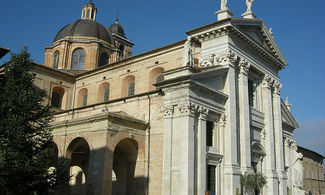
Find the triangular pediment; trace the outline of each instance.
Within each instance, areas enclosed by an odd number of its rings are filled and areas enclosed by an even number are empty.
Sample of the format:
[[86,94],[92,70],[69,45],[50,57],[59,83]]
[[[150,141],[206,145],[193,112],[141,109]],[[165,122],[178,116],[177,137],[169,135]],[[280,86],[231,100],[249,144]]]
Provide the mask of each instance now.
[[274,39],[272,32],[269,30],[261,19],[249,19],[251,20],[243,19],[234,19],[236,20],[232,20],[232,23],[236,28],[238,30],[243,34],[251,41],[252,41],[256,44],[257,44],[263,48],[276,58],[281,61],[284,65],[287,65],[287,62],[283,55]]
[[298,128],[299,127],[293,116],[283,101],[281,99],[281,109],[282,123],[286,124],[287,125],[288,125],[294,129]]

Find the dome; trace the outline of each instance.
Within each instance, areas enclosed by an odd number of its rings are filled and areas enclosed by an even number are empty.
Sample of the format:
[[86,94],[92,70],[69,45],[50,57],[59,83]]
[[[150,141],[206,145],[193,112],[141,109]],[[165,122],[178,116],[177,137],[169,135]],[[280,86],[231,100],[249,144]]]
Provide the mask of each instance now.
[[111,33],[109,31],[106,27],[92,20],[86,19],[81,19],[63,27],[57,34],[54,40],[54,42],[59,40],[67,36],[76,36],[95,37],[105,41],[109,43],[112,43]]
[[125,35],[123,27],[119,24],[117,23],[113,23],[115,24],[112,24],[109,28],[112,33],[116,34],[125,38]]

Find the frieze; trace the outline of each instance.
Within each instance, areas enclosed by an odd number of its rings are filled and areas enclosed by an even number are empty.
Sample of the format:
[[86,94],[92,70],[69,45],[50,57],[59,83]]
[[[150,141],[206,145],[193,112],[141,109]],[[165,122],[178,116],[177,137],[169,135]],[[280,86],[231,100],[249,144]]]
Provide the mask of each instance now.
[[198,106],[191,102],[187,103],[185,103],[180,105],[179,108],[178,108],[181,114],[195,114],[197,112],[198,108]]
[[229,49],[225,51],[220,53],[213,53],[203,57],[200,63],[199,63],[201,68],[212,67],[210,66],[226,65],[230,63],[236,63],[236,62],[239,58],[238,59],[238,55],[235,54],[235,52]]

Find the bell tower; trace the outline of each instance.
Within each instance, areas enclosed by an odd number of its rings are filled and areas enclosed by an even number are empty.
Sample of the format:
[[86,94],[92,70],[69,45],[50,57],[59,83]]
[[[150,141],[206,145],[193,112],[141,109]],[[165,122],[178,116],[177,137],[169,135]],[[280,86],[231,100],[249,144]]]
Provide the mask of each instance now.
[[88,0],[90,1],[84,5],[82,9],[81,19],[89,19],[95,21],[96,17],[97,8],[95,6],[92,2],[92,0]]

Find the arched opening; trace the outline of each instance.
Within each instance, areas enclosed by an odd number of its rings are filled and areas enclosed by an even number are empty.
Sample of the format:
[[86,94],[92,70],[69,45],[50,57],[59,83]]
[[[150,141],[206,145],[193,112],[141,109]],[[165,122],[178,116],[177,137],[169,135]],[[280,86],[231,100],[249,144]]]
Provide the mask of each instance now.
[[58,149],[57,145],[53,142],[49,145],[49,147],[51,150],[52,157],[51,160],[51,165],[49,166],[53,167],[57,167],[58,163]]
[[89,166],[89,158],[90,148],[87,142],[84,138],[78,138],[74,139],[69,145],[67,151],[67,156],[66,156],[70,161],[70,168],[69,175],[71,178],[69,182],[70,190],[70,194],[73,195],[86,195],[87,193],[88,168]]
[[98,96],[98,100],[96,101],[100,102],[107,101],[109,100],[110,90],[110,84],[107,82],[100,84],[98,91],[97,98]]
[[104,65],[108,64],[108,60],[109,58],[107,54],[106,53],[102,53],[100,56],[99,63],[99,67]]
[[122,86],[122,95],[123,97],[127,96],[130,97],[128,96],[133,96],[135,93],[135,77],[132,75],[130,75],[128,76],[123,79]]
[[253,168],[255,173],[262,173],[263,169],[263,159],[266,154],[264,149],[262,145],[259,143],[254,141],[252,144],[251,149],[251,153],[252,157],[251,160],[251,164]]
[[136,194],[135,181],[134,177],[136,164],[138,153],[138,146],[136,141],[132,139],[127,138],[120,141],[115,148],[114,153],[113,160],[112,183],[112,194],[124,195],[131,194]]
[[85,106],[87,105],[88,91],[86,88],[82,88],[84,89],[80,89],[78,93],[78,105],[76,106],[80,107]]
[[82,48],[78,48],[74,50],[72,56],[72,64],[71,69],[74,70],[82,70],[84,69],[85,57],[85,52]]
[[154,90],[155,88],[156,87],[152,85],[158,82],[160,82],[164,79],[163,76],[164,69],[160,67],[156,67],[158,68],[155,68],[150,72],[149,77],[149,90]]
[[122,45],[120,45],[119,50],[119,58],[120,60],[124,58],[124,46]]
[[57,87],[59,86],[55,87],[54,87],[52,91],[51,102],[51,106],[57,108],[61,109],[62,107],[62,102],[65,90],[61,87]]
[[59,51],[55,51],[53,59],[53,67],[54,69],[58,69],[59,59],[59,55],[60,55]]
[[87,19],[89,19],[90,12],[89,8],[87,11],[86,18]]

